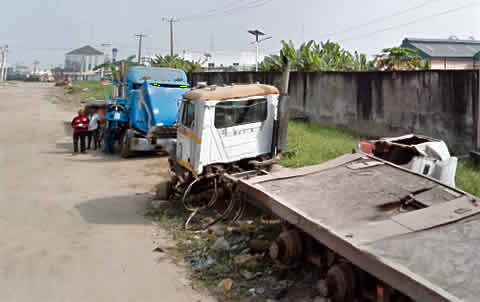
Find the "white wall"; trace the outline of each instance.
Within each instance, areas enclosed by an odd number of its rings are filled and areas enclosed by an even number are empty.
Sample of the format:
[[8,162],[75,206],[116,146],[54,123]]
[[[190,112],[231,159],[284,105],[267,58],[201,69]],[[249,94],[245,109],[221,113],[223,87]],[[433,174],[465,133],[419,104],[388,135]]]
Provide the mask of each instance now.
[[452,70],[459,70],[470,69],[474,69],[473,60],[459,60],[447,59],[446,61],[443,59],[431,59],[430,62],[432,71],[433,70],[445,70],[443,69]]

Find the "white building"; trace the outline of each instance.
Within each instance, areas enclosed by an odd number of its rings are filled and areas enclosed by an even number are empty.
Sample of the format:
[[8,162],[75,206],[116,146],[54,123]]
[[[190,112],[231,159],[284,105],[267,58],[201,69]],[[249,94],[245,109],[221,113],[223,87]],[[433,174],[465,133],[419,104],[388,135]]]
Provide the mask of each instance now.
[[[183,54],[184,58],[188,60],[192,60],[196,62],[200,62],[202,66],[206,70],[213,70],[217,71],[222,69],[229,70],[234,70],[243,71],[250,70],[255,68],[255,52],[250,52],[246,51],[242,52],[228,51],[216,51],[203,53],[197,52],[188,52],[188,51]],[[260,63],[263,61],[264,55],[260,54],[258,59]]]
[[69,77],[73,80],[98,80],[100,77],[100,71],[93,71],[94,67],[104,62],[104,56],[103,52],[99,51],[88,45],[69,52],[65,55],[65,70],[64,74]]

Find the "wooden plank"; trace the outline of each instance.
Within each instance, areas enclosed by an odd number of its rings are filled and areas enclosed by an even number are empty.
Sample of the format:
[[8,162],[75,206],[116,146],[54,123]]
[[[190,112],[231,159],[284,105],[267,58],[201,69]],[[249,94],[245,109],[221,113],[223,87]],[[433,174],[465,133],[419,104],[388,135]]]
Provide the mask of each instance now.
[[454,200],[434,205],[430,207],[406,213],[391,217],[392,220],[401,224],[406,227],[416,231],[419,231],[454,222],[476,214],[480,213],[480,204],[478,200],[470,196],[463,196]]

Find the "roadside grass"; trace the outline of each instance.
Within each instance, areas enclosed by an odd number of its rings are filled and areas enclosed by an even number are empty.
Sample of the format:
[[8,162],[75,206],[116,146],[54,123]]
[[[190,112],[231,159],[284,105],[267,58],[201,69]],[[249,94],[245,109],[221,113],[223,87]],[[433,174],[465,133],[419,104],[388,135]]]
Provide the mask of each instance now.
[[356,146],[357,141],[366,138],[366,137],[353,132],[323,127],[318,125],[295,121],[289,122],[287,150],[298,150],[297,155],[292,157],[283,159],[280,164],[283,166],[294,168],[317,164],[332,159],[341,155],[352,151]]
[[[283,159],[280,164],[286,167],[300,167],[317,164],[334,158],[340,155],[350,152],[355,147],[358,140],[367,138],[358,134],[352,132],[324,127],[317,125],[293,121],[289,123],[289,129],[287,150],[298,149],[298,155],[290,158]],[[458,165],[456,175],[456,186],[460,189],[480,197],[480,168],[475,168],[469,159],[460,159]]]
[[[101,99],[106,99],[109,97],[111,89],[111,85],[107,85],[101,86],[98,81],[77,81],[72,83],[72,86],[65,86],[67,93],[71,94],[80,99],[92,98]],[[87,92],[82,90],[88,88]]]
[[457,168],[456,179],[456,186],[461,189],[472,194],[480,197],[480,167],[475,167],[469,159],[460,160]]

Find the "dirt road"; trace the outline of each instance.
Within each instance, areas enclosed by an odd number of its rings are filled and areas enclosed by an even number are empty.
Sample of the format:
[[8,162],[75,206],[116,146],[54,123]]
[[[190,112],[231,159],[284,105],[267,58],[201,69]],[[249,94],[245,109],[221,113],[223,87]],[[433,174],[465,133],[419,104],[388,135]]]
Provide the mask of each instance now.
[[149,158],[126,160],[116,157],[106,157],[96,151],[83,155],[71,156],[71,138],[65,134],[62,122],[71,120],[73,114],[50,102],[51,84],[31,83],[21,83],[0,88],[0,297],[0,301],[63,301],[101,302],[114,301],[144,302],[151,301],[215,301],[192,290],[182,269],[169,262],[163,254],[151,253],[154,248],[168,243],[142,215],[150,196],[146,194],[165,172],[167,159]]

